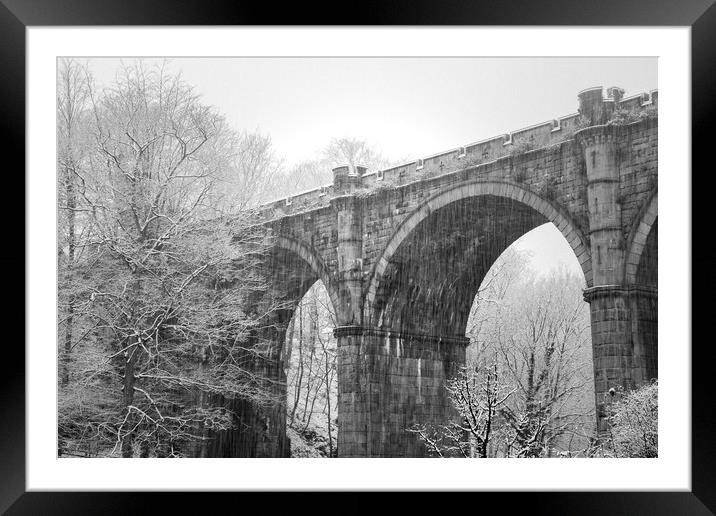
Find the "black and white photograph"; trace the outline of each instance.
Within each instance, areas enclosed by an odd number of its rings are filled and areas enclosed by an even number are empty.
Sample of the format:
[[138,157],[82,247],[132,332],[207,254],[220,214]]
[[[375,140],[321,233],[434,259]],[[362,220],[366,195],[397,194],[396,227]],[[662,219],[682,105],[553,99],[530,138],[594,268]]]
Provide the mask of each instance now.
[[[220,26],[209,25],[223,9],[147,4],[141,17],[132,9],[69,8],[63,12],[12,7],[16,17],[0,35],[0,54],[10,56],[3,84],[8,156],[25,146],[25,348],[6,338],[0,424],[0,510],[15,514],[152,513],[150,491],[225,493],[236,507],[279,503],[278,492],[340,492],[339,510],[364,512],[363,491],[460,492],[518,506],[533,514],[701,514],[712,505],[708,363],[708,339],[692,337],[692,310],[709,306],[692,300],[692,266],[698,286],[707,282],[709,264],[692,265],[692,228],[711,219],[690,213],[711,203],[692,199],[692,167],[710,175],[696,160],[711,148],[702,131],[712,125],[704,69],[713,49],[693,4],[674,17],[652,7],[633,10],[629,1],[578,16],[531,8],[522,13],[496,6],[461,20],[448,4],[429,15],[411,11],[382,18],[387,25],[350,25],[280,25],[281,15],[260,20],[227,14]],[[22,277],[6,252],[7,282]],[[8,222],[4,241],[22,243]]]
[[518,458],[659,458],[658,208],[660,112],[657,57],[113,57],[68,55],[56,58],[57,458],[463,458],[468,460]]

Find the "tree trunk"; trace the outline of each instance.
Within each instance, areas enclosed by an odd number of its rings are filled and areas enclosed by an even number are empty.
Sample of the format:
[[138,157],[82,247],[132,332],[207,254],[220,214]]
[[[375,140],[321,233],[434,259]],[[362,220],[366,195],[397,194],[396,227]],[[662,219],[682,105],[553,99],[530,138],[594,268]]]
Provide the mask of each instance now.
[[290,367],[291,358],[293,349],[293,341],[295,329],[295,319],[296,318],[292,317],[289,323],[287,330],[287,336],[285,340],[284,347],[284,366],[286,370]]
[[300,398],[301,387],[303,376],[303,326],[302,307],[302,303],[299,303],[299,311],[298,315],[299,319],[299,365],[298,363],[299,374],[294,391],[294,403],[292,409],[290,421],[290,426],[294,426],[295,416]]
[[126,352],[124,372],[123,395],[123,406],[126,413],[125,434],[122,438],[122,457],[133,457],[133,452],[134,426],[135,426],[136,414],[129,408],[133,405],[135,380],[134,367],[138,353],[138,347],[133,347]]
[[486,440],[482,440],[478,445],[478,456],[481,458],[487,458],[487,445],[488,441]]
[[[63,356],[62,358],[61,385],[66,386],[69,381],[69,363],[72,346],[74,319],[74,296],[71,291],[72,287],[72,279],[71,275],[75,259],[75,217],[76,199],[74,187],[74,181],[69,166],[64,166],[64,178],[66,194],[68,234],[68,256],[66,268],[66,280],[71,292],[68,297],[68,313],[65,325],[65,334]],[[68,143],[68,159],[72,159],[71,152],[70,143]],[[72,134],[68,127],[70,138]]]
[[326,386],[326,395],[328,411],[327,418],[328,416],[328,426],[329,448],[329,457],[333,457],[333,445],[332,432],[331,413],[330,392],[329,359],[328,353],[326,348],[324,345],[325,364],[326,378],[325,382]]

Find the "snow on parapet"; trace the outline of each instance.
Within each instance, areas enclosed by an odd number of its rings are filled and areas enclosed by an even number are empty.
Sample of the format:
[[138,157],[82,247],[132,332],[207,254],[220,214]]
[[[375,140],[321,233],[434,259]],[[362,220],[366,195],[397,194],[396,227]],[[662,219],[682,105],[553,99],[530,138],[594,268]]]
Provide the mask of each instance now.
[[[612,86],[606,89],[606,96],[604,87],[600,86],[579,91],[580,108],[578,112],[479,141],[380,170],[375,170],[359,175],[364,187],[382,180],[399,184],[433,174],[438,175],[444,171],[453,171],[462,164],[466,165],[495,160],[517,151],[526,151],[552,145],[569,139],[573,133],[584,127],[585,123],[594,125],[604,123],[603,119],[595,119],[596,115],[603,116],[617,109],[636,110],[658,105],[658,90],[656,89],[626,97],[622,88]],[[328,205],[329,194],[337,194],[336,187],[332,184],[322,186],[273,201],[261,206],[262,211],[272,209],[280,214],[296,213],[310,209]]]

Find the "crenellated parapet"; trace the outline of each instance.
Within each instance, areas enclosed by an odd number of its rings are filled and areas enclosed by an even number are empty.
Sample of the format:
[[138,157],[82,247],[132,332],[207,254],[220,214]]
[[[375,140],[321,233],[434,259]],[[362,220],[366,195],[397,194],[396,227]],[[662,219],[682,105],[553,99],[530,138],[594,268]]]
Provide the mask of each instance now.
[[[338,176],[334,175],[334,183],[315,188],[267,203],[259,208],[265,218],[269,219],[317,209],[328,205],[332,197],[342,195],[347,190],[368,193],[371,189],[380,188],[385,184],[400,186],[507,158],[544,148],[562,144],[574,139],[576,133],[589,126],[609,124],[616,129],[647,118],[655,118],[654,110],[658,107],[658,89],[623,98],[623,89],[615,87],[607,88],[597,87],[584,90],[578,94],[580,108],[577,112],[523,128],[400,164],[381,170],[368,170],[364,167],[339,167]],[[625,113],[625,117],[609,121],[618,113]]]

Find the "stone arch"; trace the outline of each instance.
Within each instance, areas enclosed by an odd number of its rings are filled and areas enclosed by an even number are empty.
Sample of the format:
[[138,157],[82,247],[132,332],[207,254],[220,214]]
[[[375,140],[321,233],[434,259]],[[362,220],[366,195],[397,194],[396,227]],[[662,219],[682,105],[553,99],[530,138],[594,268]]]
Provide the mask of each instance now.
[[592,285],[592,273],[590,249],[586,238],[563,210],[524,187],[509,182],[479,180],[457,186],[437,194],[426,201],[406,218],[399,226],[374,266],[366,292],[364,308],[364,318],[368,320],[384,273],[390,262],[391,258],[403,242],[419,224],[437,210],[450,204],[470,197],[491,196],[509,199],[523,204],[531,208],[557,227],[572,248],[581,266],[588,287]]
[[297,240],[284,236],[280,236],[275,239],[274,247],[293,253],[305,262],[310,268],[316,276],[325,286],[334,309],[336,311],[339,307],[339,299],[337,291],[322,260],[304,244]]
[[627,242],[627,252],[625,270],[625,283],[631,285],[636,284],[637,280],[637,274],[642,255],[647,245],[647,240],[657,220],[658,210],[658,198],[657,191],[654,191],[642,208],[636,218],[629,235]]
[[[271,248],[258,262],[257,269],[272,284],[247,300],[247,307],[264,311],[264,301],[273,307],[263,313],[262,324],[250,329],[248,339],[258,344],[260,353],[248,349],[241,352],[242,367],[256,373],[254,382],[271,395],[271,403],[258,404],[251,400],[240,397],[228,398],[214,397],[211,402],[218,406],[223,406],[235,414],[236,428],[226,430],[210,430],[209,435],[214,438],[208,444],[208,457],[290,457],[290,442],[286,434],[286,407],[282,400],[286,399],[286,377],[284,364],[285,332],[297,304],[309,288],[320,278],[323,283],[335,308],[338,297],[333,284],[321,259],[309,248],[301,242],[292,238],[280,236],[273,240]],[[271,305],[277,298],[288,303],[277,305]]]

